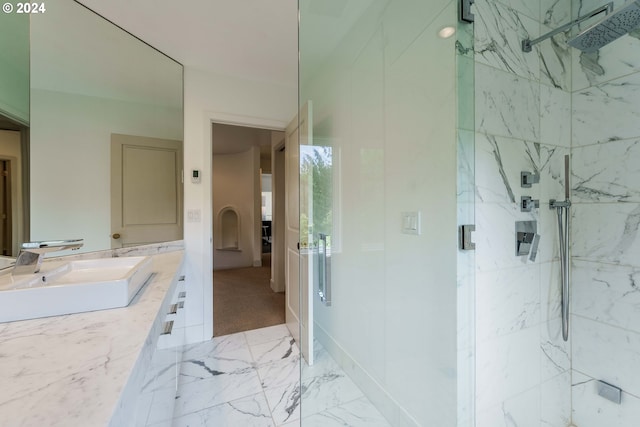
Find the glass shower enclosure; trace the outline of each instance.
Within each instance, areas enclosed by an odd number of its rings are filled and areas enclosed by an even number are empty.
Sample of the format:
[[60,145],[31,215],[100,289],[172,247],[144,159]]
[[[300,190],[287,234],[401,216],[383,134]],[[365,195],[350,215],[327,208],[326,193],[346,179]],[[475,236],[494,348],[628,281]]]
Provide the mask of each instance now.
[[314,254],[302,260],[313,290],[309,309],[313,332],[313,358],[301,358],[301,425],[457,425],[458,419],[470,420],[472,400],[472,315],[466,310],[459,314],[458,306],[471,304],[473,298],[462,294],[472,289],[463,280],[473,281],[473,252],[458,250],[458,219],[473,225],[473,189],[471,180],[473,176],[473,75],[472,24],[458,21],[458,1],[344,1],[300,0],[300,51],[299,80],[300,106],[312,105],[312,136],[300,148],[301,170],[301,238]]
[[[312,357],[301,358],[300,417],[301,425],[477,426],[625,427],[638,425],[640,412],[640,295],[637,284],[640,277],[640,168],[640,29],[640,4],[634,1],[570,0],[370,0],[354,1],[299,0],[299,106],[312,105],[312,135],[301,146],[301,229],[311,252],[304,261],[311,297],[308,304]],[[558,223],[558,201],[570,201],[569,218]],[[618,32],[592,40],[590,36],[605,29]],[[563,249],[558,234],[569,240]],[[563,279],[570,287],[563,294]]]

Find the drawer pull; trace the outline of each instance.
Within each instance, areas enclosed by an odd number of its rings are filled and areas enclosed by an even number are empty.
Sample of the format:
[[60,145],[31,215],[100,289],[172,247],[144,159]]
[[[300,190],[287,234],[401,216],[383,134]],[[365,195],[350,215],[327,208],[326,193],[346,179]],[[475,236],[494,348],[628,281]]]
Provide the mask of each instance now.
[[177,313],[178,305],[176,304],[172,304],[169,306],[169,310],[167,314],[175,314]]
[[174,322],[172,321],[168,321],[164,323],[163,327],[163,331],[161,335],[166,335],[171,334]]
[[186,291],[182,291],[184,292],[180,292],[178,296],[178,298],[185,298],[186,296]]
[[179,309],[183,309],[184,307],[184,301],[180,301],[179,303],[178,301],[177,308]]
[[181,275],[178,280],[179,281],[184,281],[185,279],[185,275]]

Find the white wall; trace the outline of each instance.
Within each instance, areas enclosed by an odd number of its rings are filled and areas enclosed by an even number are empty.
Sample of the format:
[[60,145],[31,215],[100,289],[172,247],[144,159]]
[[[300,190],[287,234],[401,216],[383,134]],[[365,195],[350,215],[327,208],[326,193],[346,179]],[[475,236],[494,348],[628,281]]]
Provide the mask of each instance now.
[[[254,265],[255,227],[255,222],[261,219],[255,217],[255,203],[256,191],[254,187],[255,175],[259,173],[256,156],[259,156],[259,150],[256,146],[247,151],[236,154],[214,155],[212,177],[214,228],[214,249],[213,264],[214,270],[246,267],[250,267]],[[238,246],[238,251],[222,250],[222,233],[219,214],[225,207],[233,207],[239,216],[240,228]]]
[[31,189],[31,240],[78,238],[85,239],[83,251],[102,250],[111,247],[110,166],[111,134],[116,133],[179,140],[183,137],[177,110],[162,107],[136,104],[109,99],[32,89],[31,129],[30,140]]
[[189,307],[186,320],[188,342],[197,342],[210,339],[213,335],[212,242],[212,193],[211,180],[212,170],[211,122],[251,125],[259,127],[282,130],[297,111],[297,94],[296,81],[290,87],[240,79],[232,76],[208,73],[186,66],[185,71],[185,147],[185,170],[198,169],[202,171],[202,184],[185,183],[185,209],[199,209],[202,214],[200,222],[185,223],[186,271],[188,279],[187,303]]

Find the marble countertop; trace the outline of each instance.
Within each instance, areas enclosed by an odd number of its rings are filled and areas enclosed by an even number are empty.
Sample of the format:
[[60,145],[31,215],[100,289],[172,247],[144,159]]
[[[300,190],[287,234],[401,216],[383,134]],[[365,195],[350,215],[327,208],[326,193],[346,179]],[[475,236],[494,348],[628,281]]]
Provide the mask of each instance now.
[[183,259],[183,250],[153,255],[153,272],[156,273],[151,282],[145,285],[128,307],[0,324],[0,426],[108,426],[115,414],[123,412],[122,395],[134,380],[145,360],[151,356],[164,316],[160,315],[161,308],[169,302],[164,299],[175,282]]

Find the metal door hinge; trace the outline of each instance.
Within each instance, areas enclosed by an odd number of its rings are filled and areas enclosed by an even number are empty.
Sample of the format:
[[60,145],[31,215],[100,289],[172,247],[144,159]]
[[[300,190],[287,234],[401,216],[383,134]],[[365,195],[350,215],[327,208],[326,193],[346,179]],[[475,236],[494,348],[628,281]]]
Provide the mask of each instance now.
[[472,232],[474,232],[476,228],[475,225],[461,225],[459,228],[459,245],[461,250],[475,250],[476,247],[475,244],[472,240]]
[[460,5],[460,20],[464,22],[471,23],[473,23],[475,18],[473,13],[471,11],[471,7],[475,0],[461,0]]

